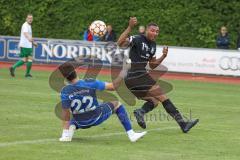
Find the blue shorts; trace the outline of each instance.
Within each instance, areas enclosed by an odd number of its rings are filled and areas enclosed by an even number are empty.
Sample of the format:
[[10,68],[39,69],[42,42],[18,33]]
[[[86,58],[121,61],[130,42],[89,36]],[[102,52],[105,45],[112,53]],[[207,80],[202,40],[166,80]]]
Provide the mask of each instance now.
[[70,125],[75,125],[76,127],[76,129],[85,129],[89,128],[93,126],[96,126],[100,124],[109,118],[114,112],[114,105],[112,103],[108,102],[109,103],[104,103],[99,105],[95,110],[83,113],[77,115],[73,115],[73,119],[70,121]]

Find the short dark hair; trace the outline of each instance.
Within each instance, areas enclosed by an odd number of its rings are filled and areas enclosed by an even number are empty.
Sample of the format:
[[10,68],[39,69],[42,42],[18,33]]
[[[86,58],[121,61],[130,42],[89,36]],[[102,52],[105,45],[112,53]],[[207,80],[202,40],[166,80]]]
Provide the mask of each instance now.
[[159,27],[158,26],[156,23],[150,22],[149,24],[148,22],[147,28],[151,26]]
[[77,74],[74,67],[71,63],[67,62],[63,64],[58,67],[59,71],[62,73],[63,77],[67,79],[68,81],[72,81],[73,79],[77,78]]

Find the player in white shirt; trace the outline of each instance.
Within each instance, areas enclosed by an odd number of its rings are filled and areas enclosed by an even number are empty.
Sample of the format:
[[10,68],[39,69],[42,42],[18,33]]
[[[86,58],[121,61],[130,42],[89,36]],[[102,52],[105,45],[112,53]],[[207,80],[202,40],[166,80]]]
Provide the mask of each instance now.
[[34,41],[32,35],[32,30],[31,25],[33,21],[33,17],[32,14],[28,14],[26,20],[26,22],[22,25],[20,39],[19,45],[20,49],[20,56],[22,59],[18,61],[9,69],[10,71],[10,75],[13,77],[15,77],[15,73],[14,73],[16,68],[22,66],[25,62],[26,64],[26,72],[25,77],[32,77],[32,75],[30,74],[32,63],[32,50],[33,52],[32,45],[33,45],[37,47],[37,45]]

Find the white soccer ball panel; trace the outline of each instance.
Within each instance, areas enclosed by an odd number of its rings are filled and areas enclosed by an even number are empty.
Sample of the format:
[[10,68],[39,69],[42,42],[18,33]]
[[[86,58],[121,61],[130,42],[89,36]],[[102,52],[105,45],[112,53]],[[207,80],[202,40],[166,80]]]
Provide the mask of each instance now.
[[90,26],[90,30],[93,35],[101,37],[104,36],[107,30],[106,24],[102,21],[98,20],[97,20],[93,22],[92,23]]

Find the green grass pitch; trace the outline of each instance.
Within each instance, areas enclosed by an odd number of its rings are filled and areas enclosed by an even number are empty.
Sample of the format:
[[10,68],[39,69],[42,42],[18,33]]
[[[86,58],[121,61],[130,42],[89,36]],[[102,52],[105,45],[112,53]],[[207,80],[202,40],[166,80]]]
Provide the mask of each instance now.
[[[100,126],[86,130],[78,130],[75,134],[72,143],[64,143],[58,142],[61,132],[61,121],[55,116],[54,109],[55,104],[59,102],[59,94],[51,89],[48,84],[48,78],[51,72],[33,71],[34,78],[30,79],[24,78],[24,70],[17,70],[15,79],[10,77],[7,69],[0,69],[0,160],[38,160],[49,159],[64,160],[68,159],[107,160],[137,160],[141,159],[148,160],[219,160],[223,159],[230,160],[238,160],[240,156],[240,85],[232,85],[174,80],[168,81],[175,87],[168,95],[180,110],[187,116],[191,113],[192,117],[200,119],[200,123],[187,134],[182,133],[175,122],[170,119],[162,118],[158,117],[157,121],[148,121],[147,126],[148,134],[142,139],[135,143],[130,143],[115,115]],[[133,109],[140,106],[143,101],[138,101],[137,106],[126,106],[129,113],[135,130],[141,130],[138,126],[132,114]],[[164,112],[161,105],[151,113],[157,115]],[[103,80],[109,80],[108,76],[99,76],[98,79]]]

